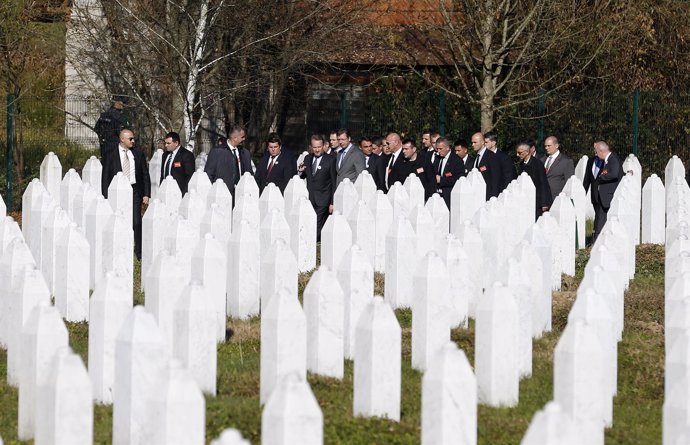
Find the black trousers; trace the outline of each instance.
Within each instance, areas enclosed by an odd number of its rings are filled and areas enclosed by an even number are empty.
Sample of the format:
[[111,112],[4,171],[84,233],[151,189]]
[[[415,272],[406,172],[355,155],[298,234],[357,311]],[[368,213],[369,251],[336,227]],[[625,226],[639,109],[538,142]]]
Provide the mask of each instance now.
[[317,220],[317,242],[320,242],[321,238],[321,232],[324,225],[329,215],[329,205],[323,206],[317,206],[312,203],[316,214]]
[[592,243],[593,245],[596,240],[603,230],[605,223],[606,225],[608,208],[604,208],[600,203],[594,203],[593,205],[595,213],[594,226],[593,230]]
[[135,183],[133,186],[133,217],[134,247],[134,252],[138,260],[141,259],[142,251],[142,214],[141,207],[142,209],[143,198]]

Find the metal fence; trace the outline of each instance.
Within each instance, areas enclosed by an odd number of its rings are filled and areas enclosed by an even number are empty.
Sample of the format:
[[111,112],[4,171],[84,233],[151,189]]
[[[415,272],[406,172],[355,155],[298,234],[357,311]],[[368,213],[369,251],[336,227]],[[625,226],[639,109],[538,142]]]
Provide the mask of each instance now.
[[[670,156],[677,155],[684,161],[690,158],[690,95],[591,90],[545,95],[532,102],[504,110],[499,114],[496,129],[501,147],[511,154],[517,142],[526,138],[536,139],[541,146],[546,136],[557,135],[564,152],[575,159],[592,153],[592,142],[602,138],[622,157],[635,152],[642,164],[644,177],[654,172],[663,177],[663,170]],[[384,135],[388,131],[394,130],[419,139],[424,128],[433,128],[452,139],[461,138],[467,139],[480,128],[478,108],[451,96],[432,90],[413,93],[397,92],[370,92],[361,87],[350,86],[307,92],[306,109],[298,110],[303,118],[287,120],[289,127],[281,129],[289,138],[289,147],[301,152],[306,146],[310,132],[326,133],[334,128],[348,127],[356,140],[362,136]],[[69,116],[75,115],[88,124],[92,124],[107,104],[85,99],[76,100],[31,98],[24,97],[17,100],[9,99],[0,119],[0,195],[16,209],[21,205],[21,193],[31,179],[38,176],[42,159],[50,150],[58,155],[65,173],[70,167],[80,171],[89,156],[98,154],[96,135],[86,125],[70,123]],[[197,146],[210,146],[216,141],[197,141]],[[12,148],[12,158],[8,157],[8,147]],[[8,134],[13,143],[8,145]],[[11,118],[13,126],[6,125]]]

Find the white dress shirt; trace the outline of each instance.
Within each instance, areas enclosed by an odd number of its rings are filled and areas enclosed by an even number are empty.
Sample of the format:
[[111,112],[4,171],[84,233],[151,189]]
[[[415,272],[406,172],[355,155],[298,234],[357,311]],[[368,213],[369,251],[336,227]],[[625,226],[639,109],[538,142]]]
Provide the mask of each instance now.
[[[121,166],[124,166],[125,156],[129,159],[129,178],[130,184],[136,184],[135,167],[135,162],[134,157],[131,150],[125,148],[120,145],[118,146],[119,151]],[[123,170],[123,174],[127,175]]]

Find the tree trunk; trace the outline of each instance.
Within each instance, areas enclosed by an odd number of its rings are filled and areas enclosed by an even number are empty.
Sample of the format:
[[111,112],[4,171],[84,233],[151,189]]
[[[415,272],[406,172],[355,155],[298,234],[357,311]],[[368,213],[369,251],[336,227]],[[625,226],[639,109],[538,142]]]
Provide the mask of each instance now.
[[483,86],[479,91],[481,112],[480,116],[481,128],[482,133],[490,132],[494,126],[494,101],[495,97],[494,80],[489,74],[485,74],[483,82]]

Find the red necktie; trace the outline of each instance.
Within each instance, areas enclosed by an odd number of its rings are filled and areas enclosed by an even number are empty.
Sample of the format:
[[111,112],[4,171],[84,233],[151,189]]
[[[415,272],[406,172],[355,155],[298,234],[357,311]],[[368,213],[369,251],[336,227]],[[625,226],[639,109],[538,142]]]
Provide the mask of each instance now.
[[268,167],[267,176],[268,177],[270,176],[274,163],[274,157],[271,157]]

